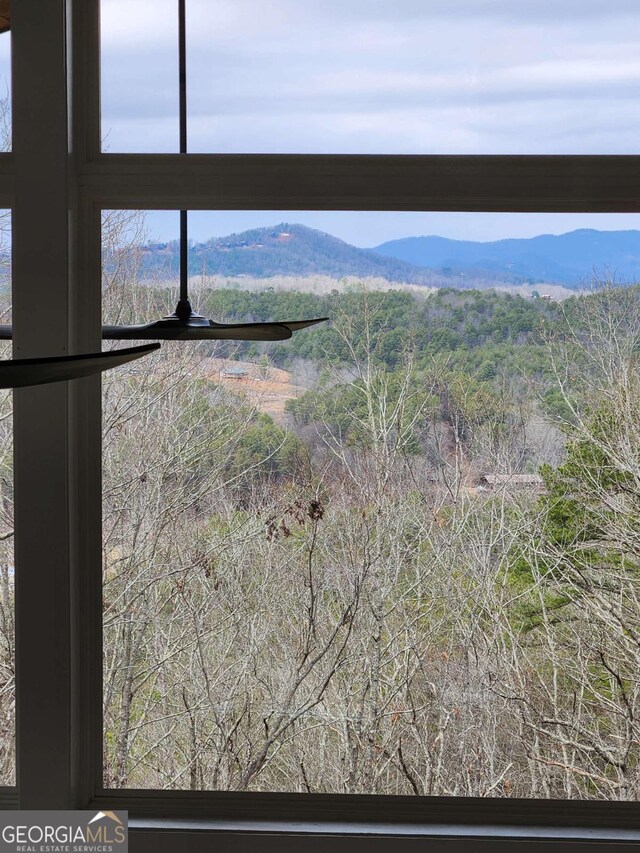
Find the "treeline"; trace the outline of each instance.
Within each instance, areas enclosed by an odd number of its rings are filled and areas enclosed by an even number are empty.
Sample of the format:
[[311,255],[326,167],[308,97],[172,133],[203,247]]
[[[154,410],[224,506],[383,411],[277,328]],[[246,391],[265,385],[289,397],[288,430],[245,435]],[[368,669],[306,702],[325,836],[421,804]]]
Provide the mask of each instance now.
[[[501,369],[512,371],[540,363],[535,351],[540,351],[544,337],[553,330],[558,312],[557,305],[493,291],[465,291],[442,289],[424,299],[403,291],[370,292],[366,295],[369,313],[366,334],[376,337],[375,358],[391,369],[398,363],[406,344],[411,343],[424,361],[435,355],[449,355],[461,369],[480,372],[486,379]],[[244,320],[289,320],[304,317],[358,316],[362,308],[362,293],[356,290],[321,295],[291,291],[253,293],[234,289],[205,292],[202,306],[210,316],[238,322]],[[307,331],[284,344],[269,345],[266,349],[274,364],[284,367],[294,358],[305,358],[320,364],[349,361],[350,353],[346,344],[330,323]],[[351,343],[356,349],[363,344],[365,325],[355,323]],[[239,348],[238,357],[251,357],[259,351],[257,347],[247,344]]]

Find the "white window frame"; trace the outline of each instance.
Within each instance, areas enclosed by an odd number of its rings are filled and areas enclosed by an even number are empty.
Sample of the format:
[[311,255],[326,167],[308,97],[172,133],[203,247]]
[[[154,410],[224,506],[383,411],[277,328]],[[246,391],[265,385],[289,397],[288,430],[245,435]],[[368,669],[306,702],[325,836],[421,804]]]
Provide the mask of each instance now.
[[[231,849],[279,850],[413,850],[474,851],[582,849],[604,851],[640,840],[640,804],[520,800],[268,794],[213,792],[102,792],[101,603],[101,536],[100,381],[94,378],[15,391],[17,694],[17,788],[0,789],[0,807],[41,808],[128,808],[132,819],[132,850],[209,850],[215,843]],[[100,214],[103,209],[224,209],[604,212],[640,212],[640,156],[125,155],[100,152],[99,77],[99,0],[14,0],[12,12],[14,141],[12,154],[0,155],[0,206],[12,208],[14,353],[21,357],[94,351],[100,348]]]

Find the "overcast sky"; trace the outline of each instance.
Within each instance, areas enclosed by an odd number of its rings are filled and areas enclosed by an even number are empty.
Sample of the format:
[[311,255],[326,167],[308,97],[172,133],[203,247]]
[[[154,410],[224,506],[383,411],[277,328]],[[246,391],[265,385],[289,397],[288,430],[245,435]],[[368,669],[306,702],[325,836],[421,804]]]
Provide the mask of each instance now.
[[[401,0],[188,0],[189,150],[193,152],[356,153],[637,153],[640,139],[640,17],[636,0]],[[177,0],[103,0],[103,134],[107,151],[168,152],[177,151]],[[640,217],[502,216],[379,214],[375,216],[316,214],[307,218],[286,214],[289,221],[306,221],[362,246],[409,233],[433,233],[482,239],[570,230],[574,227],[639,227]],[[225,214],[226,219],[193,217],[192,235],[198,239],[273,221],[270,217]],[[158,216],[158,229],[171,228],[171,218]]]

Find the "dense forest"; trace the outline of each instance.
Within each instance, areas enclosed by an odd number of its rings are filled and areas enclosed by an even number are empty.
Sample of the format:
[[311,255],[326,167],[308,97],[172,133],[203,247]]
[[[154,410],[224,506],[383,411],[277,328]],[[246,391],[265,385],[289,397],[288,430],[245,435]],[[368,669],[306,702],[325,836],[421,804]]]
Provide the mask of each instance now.
[[[321,296],[303,292],[248,293],[232,287],[212,289],[203,284],[197,306],[219,319],[282,319],[329,315],[330,323],[300,333],[284,344],[166,343],[154,357],[105,376],[103,390],[104,785],[117,787],[637,800],[639,796],[640,534],[640,289],[608,287],[560,304],[486,292],[442,290],[430,295],[354,288]],[[140,279],[141,251],[133,244],[103,276],[105,322],[149,319],[170,309],[175,294]],[[11,575],[0,574],[2,718],[9,733],[12,710]],[[267,412],[269,376],[285,369],[298,383],[279,415]],[[220,365],[254,366],[247,377],[224,381]],[[12,773],[10,738],[0,754],[5,779]],[[2,482],[10,483],[7,454]]]
[[[402,359],[403,343],[411,340],[422,364],[437,355],[446,355],[469,367],[484,367],[488,377],[490,364],[516,371],[541,349],[541,332],[553,323],[558,309],[555,303],[486,291],[465,291],[443,288],[426,298],[401,290],[367,293],[367,303],[371,325],[367,333],[376,335],[376,360],[390,368]],[[200,312],[223,321],[246,321],[285,320],[300,317],[334,317],[361,313],[363,288],[357,286],[333,291],[326,295],[291,290],[254,292],[234,287],[214,289],[204,288],[197,291],[197,305]],[[308,359],[319,364],[334,364],[348,358],[349,349],[333,323],[329,323],[281,344],[265,347],[250,343],[227,345],[228,355],[254,358],[265,351],[273,363],[284,367],[296,357]],[[145,288],[145,298],[151,300],[149,310],[158,316],[170,309],[176,290]],[[353,344],[360,345],[364,328],[353,327]]]

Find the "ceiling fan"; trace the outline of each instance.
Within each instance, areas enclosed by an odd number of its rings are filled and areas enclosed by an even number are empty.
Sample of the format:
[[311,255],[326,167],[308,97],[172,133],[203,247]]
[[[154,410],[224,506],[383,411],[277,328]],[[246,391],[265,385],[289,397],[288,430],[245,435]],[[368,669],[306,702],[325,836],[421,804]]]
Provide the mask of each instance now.
[[[102,325],[102,338],[112,340],[204,340],[209,339],[263,341],[277,341],[289,339],[294,332],[324,321],[329,318],[319,318],[291,321],[243,323],[227,324],[219,323],[195,313],[192,308],[188,291],[188,213],[184,209],[180,213],[180,295],[174,313],[168,316],[148,323],[128,325]],[[186,63],[186,0],[178,0],[179,36],[179,87],[180,153],[187,153]],[[12,325],[0,325],[0,339],[12,339]],[[5,0],[0,0],[0,32],[3,24],[10,25],[2,16],[2,5]]]
[[[262,341],[275,341],[288,339],[296,331],[324,321],[329,318],[318,318],[293,321],[228,324],[218,323],[194,312],[191,305],[188,292],[188,214],[186,210],[180,210],[180,297],[173,314],[148,324],[102,326],[102,339],[204,340],[209,339]],[[179,153],[187,154],[186,37],[186,0],[178,0],[179,60],[179,122],[180,136]]]
[[[102,325],[102,338],[113,340],[204,340],[208,339],[262,341],[277,341],[289,339],[294,332],[327,320],[323,318],[289,321],[226,324],[216,322],[194,312],[188,295],[188,213],[183,209],[180,213],[180,299],[173,314],[148,323],[128,325]],[[146,355],[161,346],[157,343],[108,352],[80,355],[0,361],[0,388],[13,388],[79,378],[107,370]],[[186,0],[178,0],[179,36],[179,87],[180,153],[187,153],[186,64]],[[10,29],[10,12],[7,0],[0,0],[0,33]],[[0,340],[10,340],[13,336],[12,324],[0,324]]]

